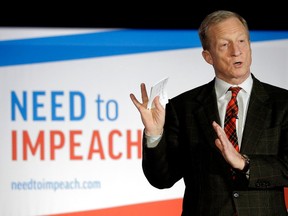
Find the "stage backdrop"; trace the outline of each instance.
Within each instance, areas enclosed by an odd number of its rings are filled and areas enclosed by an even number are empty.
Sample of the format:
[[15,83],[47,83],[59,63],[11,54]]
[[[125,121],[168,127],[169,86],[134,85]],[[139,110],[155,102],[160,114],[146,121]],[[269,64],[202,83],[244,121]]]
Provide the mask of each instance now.
[[[169,98],[210,81],[214,76],[213,68],[202,59],[200,43],[196,30],[141,30],[119,29],[75,29],[23,28],[0,28],[0,122],[0,174],[0,216],[55,215],[139,216],[180,215],[184,186],[182,181],[175,184],[173,188],[161,190],[152,187],[144,177],[141,166],[141,142],[143,129],[139,114],[128,95],[132,92],[140,98],[140,83],[145,82],[148,88],[163,78],[169,77],[167,88]],[[288,32],[251,31],[253,54],[252,73],[261,80],[288,89]]]

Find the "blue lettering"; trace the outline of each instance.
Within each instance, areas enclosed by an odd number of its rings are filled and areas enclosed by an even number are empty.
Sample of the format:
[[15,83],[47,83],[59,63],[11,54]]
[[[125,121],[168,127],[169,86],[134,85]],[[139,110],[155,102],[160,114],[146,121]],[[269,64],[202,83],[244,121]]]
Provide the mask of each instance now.
[[16,119],[16,108],[18,108],[18,110],[20,113],[23,119],[23,120],[27,121],[27,92],[25,91],[22,92],[22,106],[15,92],[13,90],[11,93],[11,117],[12,121],[15,121]]
[[[117,119],[118,117],[118,105],[117,101],[113,100],[109,100],[106,105],[106,109],[107,111],[106,115],[107,119],[110,119],[108,120],[113,121]],[[110,111],[110,104],[114,105],[114,111],[115,109],[114,113],[114,117],[112,116],[111,118]]]
[[[49,111],[51,111],[51,121],[64,121],[69,118],[72,121],[77,121],[82,120],[85,116],[86,112],[85,99],[85,95],[78,91],[73,91],[69,92],[69,102],[65,103],[60,99],[64,98],[65,94],[63,91],[51,91],[50,96],[50,101],[51,105],[46,103],[47,100],[45,100],[48,94],[47,92],[43,91],[31,91],[31,97],[29,98],[27,91],[24,91],[18,95],[16,91],[11,91],[10,95],[11,97],[11,120],[14,121],[18,120],[20,116],[24,121],[30,120],[37,121],[46,121],[49,117]],[[68,110],[66,115],[62,112],[64,105],[69,105]],[[108,117],[112,119],[115,118],[115,114],[113,115],[109,114]],[[99,104],[103,102],[99,97],[98,102]],[[28,107],[32,109],[30,114]]]
[[36,121],[45,121],[46,119],[46,117],[44,116],[39,116],[38,113],[39,108],[43,108],[44,106],[44,104],[43,103],[39,103],[38,100],[39,96],[41,96],[45,95],[45,92],[43,91],[37,91],[33,92],[33,120]]
[[57,108],[61,108],[62,107],[62,103],[57,103],[56,100],[57,96],[59,96],[60,94],[60,96],[64,95],[63,91],[56,91],[51,93],[51,115],[52,121],[64,121],[64,117],[62,116],[57,116],[56,111]]
[[96,100],[97,108],[97,114],[98,120],[103,121],[105,120],[101,117],[101,103],[102,103],[105,101],[101,99],[99,94]]
[[[108,102],[106,104],[106,108],[104,105],[104,111],[108,120],[113,121],[117,119],[118,117],[118,104],[116,100],[108,100]],[[102,104],[106,102],[103,100],[103,98],[102,100],[100,95],[99,94],[96,100],[97,112],[97,116],[98,120],[103,121],[105,120],[102,115]],[[114,115],[110,114],[114,111]],[[115,108],[112,111],[110,110],[113,108]],[[112,106],[110,105],[114,105],[114,107],[110,107]]]
[[[70,120],[74,121],[83,119],[83,118],[85,115],[85,96],[80,92],[70,92]],[[78,96],[80,105],[80,112],[78,116],[75,113],[75,100],[76,96]]]

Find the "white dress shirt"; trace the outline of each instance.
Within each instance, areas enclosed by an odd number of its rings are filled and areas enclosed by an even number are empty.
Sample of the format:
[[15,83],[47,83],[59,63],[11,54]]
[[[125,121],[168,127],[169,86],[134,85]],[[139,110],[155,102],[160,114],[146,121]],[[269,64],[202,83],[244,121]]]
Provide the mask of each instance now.
[[[239,148],[241,148],[241,144],[242,138],[248,107],[249,100],[251,93],[252,89],[253,81],[251,74],[250,75],[242,84],[236,85],[242,88],[239,92],[237,96],[238,110],[238,119],[236,119],[236,134],[237,132]],[[237,86],[233,85],[232,85],[216,77],[215,83],[215,87],[217,102],[219,113],[222,128],[224,128],[224,121],[226,112],[226,108],[229,101],[230,101],[232,92],[227,90],[232,86],[235,87]]]

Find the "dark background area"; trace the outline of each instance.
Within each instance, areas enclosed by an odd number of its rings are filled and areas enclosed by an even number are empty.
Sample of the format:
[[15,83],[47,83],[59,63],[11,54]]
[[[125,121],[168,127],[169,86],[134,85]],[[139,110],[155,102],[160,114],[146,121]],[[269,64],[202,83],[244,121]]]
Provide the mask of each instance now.
[[215,10],[222,9],[227,9],[237,12],[244,17],[247,21],[251,30],[288,30],[288,10],[284,1],[279,0],[260,2],[233,0],[235,1],[205,1],[201,0],[188,2],[174,1],[159,2],[142,1],[128,2],[118,1],[114,2],[110,1],[102,2],[92,1],[88,2],[82,1],[64,3],[64,2],[41,1],[32,3],[24,2],[10,2],[2,7],[0,15],[0,26],[9,27],[53,27],[98,28],[127,28],[150,29],[197,29],[202,19],[209,13]]

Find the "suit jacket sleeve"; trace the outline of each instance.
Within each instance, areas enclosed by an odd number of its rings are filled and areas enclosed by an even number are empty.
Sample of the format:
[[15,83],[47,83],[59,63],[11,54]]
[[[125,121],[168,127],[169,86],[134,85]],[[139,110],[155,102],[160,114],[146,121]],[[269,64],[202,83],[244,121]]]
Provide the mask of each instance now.
[[252,188],[263,189],[288,186],[288,91],[284,89],[279,88],[266,84],[260,83],[258,80],[254,79],[254,84],[251,96],[242,142],[241,153],[247,154],[250,158],[250,181],[248,187]]

